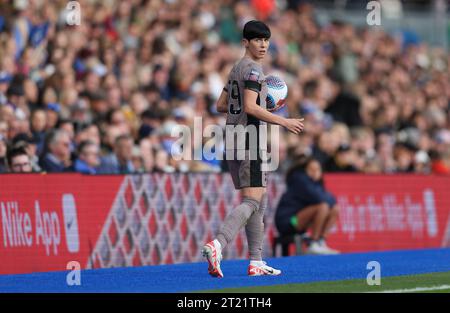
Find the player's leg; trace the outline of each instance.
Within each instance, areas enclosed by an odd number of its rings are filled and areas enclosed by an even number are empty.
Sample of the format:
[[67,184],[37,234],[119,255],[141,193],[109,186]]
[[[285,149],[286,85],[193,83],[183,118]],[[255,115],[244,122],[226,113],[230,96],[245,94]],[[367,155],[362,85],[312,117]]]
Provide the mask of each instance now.
[[264,215],[268,200],[265,187],[252,187],[250,188],[245,188],[241,191],[244,197],[251,197],[255,199],[260,199],[259,209],[250,216],[245,227],[250,257],[250,263],[248,269],[248,275],[252,276],[275,275],[281,274],[281,271],[267,265],[267,263],[262,260],[262,249],[265,232],[264,231]]
[[264,189],[261,199],[260,203],[259,210],[253,213],[253,215],[249,219],[245,227],[247,237],[250,259],[250,263],[248,269],[248,275],[251,276],[276,275],[282,274],[280,270],[273,268],[267,265],[262,259],[262,251],[264,236],[265,235],[264,228],[264,213],[267,206],[268,199],[267,198],[267,194]]
[[222,250],[230,243],[234,240],[238,232],[245,224],[249,218],[259,207],[259,202],[251,198],[244,197],[241,204],[232,210],[227,216],[222,224],[216,237],[214,240],[206,244],[203,249],[203,255],[207,258],[209,265],[209,272],[212,276],[223,277],[223,274],[220,268],[220,262],[222,258]]
[[244,196],[241,204],[235,208],[228,214],[220,228],[220,229],[217,235],[217,239],[221,245],[222,249],[224,248],[235,239],[236,235],[247,222],[250,217],[255,212],[259,211],[259,207],[260,203],[256,199]]
[[[223,249],[228,244],[232,242],[242,227],[246,224],[248,220],[254,213],[259,211],[261,199],[265,191],[265,188],[262,183],[258,182],[252,177],[250,169],[252,161],[246,160],[240,161],[229,161],[228,163],[231,176],[236,189],[241,190],[242,199],[242,203],[234,209],[225,219],[217,235],[217,239]],[[252,185],[258,185],[258,187],[253,187]]]
[[265,210],[267,206],[267,194],[265,191],[261,198],[259,210],[253,213],[249,219],[245,227],[249,251],[250,261],[262,261],[262,250],[264,235],[264,216]]
[[[244,191],[242,195],[243,197],[241,204],[234,208],[226,217],[221,226],[215,239],[204,246],[203,250],[203,255],[207,258],[209,265],[208,271],[212,276],[223,277],[223,274],[220,268],[220,263],[222,256],[222,250],[235,239],[236,235],[247,222],[249,218],[254,212],[259,210],[259,203],[264,190],[264,188],[248,188],[252,190]],[[246,170],[248,166],[248,162],[242,161],[227,160],[231,176],[234,184],[237,189],[248,189],[244,186],[248,185],[248,178]]]

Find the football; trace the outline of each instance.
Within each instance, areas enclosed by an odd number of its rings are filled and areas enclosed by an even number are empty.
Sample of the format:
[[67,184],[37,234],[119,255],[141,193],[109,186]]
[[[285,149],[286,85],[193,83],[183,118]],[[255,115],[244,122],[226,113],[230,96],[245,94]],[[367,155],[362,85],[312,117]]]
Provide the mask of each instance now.
[[266,81],[268,90],[266,101],[266,109],[269,111],[274,111],[278,110],[285,105],[285,101],[288,93],[288,88],[284,80],[277,76],[271,75],[266,77]]

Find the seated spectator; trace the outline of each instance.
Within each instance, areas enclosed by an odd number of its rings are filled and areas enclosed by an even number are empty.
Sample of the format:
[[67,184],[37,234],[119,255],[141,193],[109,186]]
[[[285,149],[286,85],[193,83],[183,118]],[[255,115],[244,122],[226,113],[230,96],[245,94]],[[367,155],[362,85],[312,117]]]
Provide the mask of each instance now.
[[416,152],[414,147],[413,146],[406,143],[400,143],[402,142],[398,143],[394,146],[394,158],[396,162],[397,165],[396,172],[401,173],[410,173],[414,171],[414,157]]
[[9,172],[14,173],[29,173],[33,171],[30,158],[25,149],[21,148],[14,148],[8,152],[8,160]]
[[68,134],[63,130],[56,130],[49,135],[47,142],[47,152],[43,154],[42,158],[40,158],[40,164],[39,164],[43,171],[51,173],[54,172],[62,172],[67,171],[70,165],[70,158],[71,154],[70,149],[71,142]]
[[[56,1],[1,1],[0,19],[5,18],[0,34],[0,133],[5,137],[8,148],[15,145],[12,141],[18,134],[28,133],[37,140],[35,156],[42,156],[49,132],[56,128],[67,130],[75,148],[84,140],[92,140],[102,148],[102,155],[114,154],[115,139],[120,135],[129,134],[140,148],[145,172],[200,171],[217,172],[220,164],[201,161],[179,163],[167,149],[171,144],[160,130],[168,119],[193,128],[195,114],[218,125],[226,125],[226,117],[214,108],[227,76],[238,56],[240,35],[236,30],[241,20],[255,15],[253,1],[228,1],[230,13],[224,24],[219,5],[194,0],[187,8],[182,1],[129,1],[117,6],[118,1],[86,1],[83,27],[62,27],[56,17],[64,15],[65,8]],[[314,5],[305,10],[279,10],[267,20],[276,35],[265,66],[284,78],[289,88],[287,107],[292,117],[302,116],[305,120],[305,131],[302,136],[290,135],[282,128],[279,142],[285,143],[287,154],[280,153],[280,171],[285,171],[299,154],[312,154],[322,165],[325,171],[354,171],[376,173],[437,173],[450,175],[449,63],[445,47],[405,40],[381,30],[375,31],[343,21],[327,23],[333,17],[324,12],[323,24],[317,20]],[[418,150],[408,151],[398,146],[404,130],[411,128],[417,135],[413,143]],[[45,25],[46,31],[31,31],[26,27],[18,29],[17,25],[29,25],[33,29],[35,23]],[[25,11],[15,10],[15,2],[27,3]],[[342,143],[350,146],[350,151],[335,152]],[[170,12],[169,17],[162,13],[146,19],[148,12]],[[35,171],[36,158],[27,149]],[[283,115],[289,112],[279,110],[276,114]],[[290,0],[290,4],[306,1]],[[190,18],[199,22],[186,23]],[[294,35],[289,29],[299,30]],[[29,12],[40,13],[32,17]]]
[[335,198],[332,194],[325,190],[323,182],[321,165],[316,159],[303,157],[287,172],[286,183],[287,189],[281,198],[276,210],[275,219],[275,223],[278,230],[281,235],[288,235],[298,233],[303,233],[310,230],[312,241],[308,248],[307,253],[312,254],[336,254],[340,252],[328,247],[326,243],[326,237],[330,230],[335,224],[338,214],[338,208]]
[[132,137],[128,135],[121,135],[116,138],[114,146],[114,151],[101,159],[101,163],[97,173],[106,174],[127,174],[135,172],[132,160],[132,150],[134,145]]
[[47,123],[47,116],[45,110],[41,109],[37,109],[33,111],[32,110],[30,119],[31,125],[31,129],[33,137],[36,138],[37,142],[37,153],[38,155],[42,153],[44,149],[46,133]]
[[52,129],[57,128],[60,117],[60,114],[61,108],[59,103],[48,103],[45,109],[46,119],[46,126],[47,130],[51,130]]
[[343,144],[337,150],[333,158],[329,159],[325,165],[325,170],[328,172],[356,172],[357,170],[353,164],[353,153],[350,146]]
[[81,142],[78,148],[78,157],[74,163],[74,171],[85,174],[97,174],[97,168],[100,164],[99,151],[99,147],[92,141],[87,140]]
[[431,169],[433,174],[440,174],[449,175],[450,173],[450,168],[445,160],[442,155],[438,152],[434,150],[430,152],[431,165]]
[[41,170],[40,166],[39,165],[39,159],[37,155],[37,146],[38,142],[37,138],[31,136],[25,133],[20,133],[13,138],[12,143],[12,147],[15,148],[21,148],[25,150],[29,156],[33,172],[40,172]]
[[0,134],[0,173],[4,173],[7,172],[7,166],[6,162],[7,148],[6,137]]
[[[0,135],[3,135],[5,139],[6,137],[7,139],[9,128],[9,126],[7,122],[2,120],[0,120]],[[0,78],[1,80],[1,76]]]

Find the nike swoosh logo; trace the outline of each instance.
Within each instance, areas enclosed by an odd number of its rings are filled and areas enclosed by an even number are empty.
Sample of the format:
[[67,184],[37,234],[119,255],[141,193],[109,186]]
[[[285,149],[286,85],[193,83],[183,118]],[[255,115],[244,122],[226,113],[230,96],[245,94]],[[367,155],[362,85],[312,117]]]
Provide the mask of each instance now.
[[74,221],[74,219],[71,219],[71,221],[67,223],[67,228],[70,229]]

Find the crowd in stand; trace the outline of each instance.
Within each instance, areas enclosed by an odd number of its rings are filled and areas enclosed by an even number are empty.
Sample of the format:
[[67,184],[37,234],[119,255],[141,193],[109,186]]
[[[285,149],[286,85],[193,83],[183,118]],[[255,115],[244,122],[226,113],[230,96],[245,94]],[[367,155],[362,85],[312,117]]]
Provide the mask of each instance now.
[[195,116],[202,116],[202,127],[213,124],[225,126],[225,115],[216,112],[215,105],[232,66],[244,54],[240,43],[242,26],[251,19],[264,19],[273,30],[269,54],[263,65],[265,74],[273,73],[284,78],[289,88],[287,105],[276,114],[305,117],[305,132],[299,136],[280,130],[280,172],[285,171],[299,156],[311,156],[319,160],[325,172],[401,173],[408,172],[450,174],[450,56],[445,49],[395,37],[377,28],[358,28],[341,21],[318,22],[312,5],[287,0],[288,8],[264,7],[257,3],[275,3],[270,1],[135,0],[121,1],[81,1],[81,25],[67,25],[67,1],[14,0],[0,3],[0,173],[28,171],[61,172],[69,171],[91,174],[113,173],[226,171],[220,160],[176,160],[172,155],[177,139],[171,135],[177,124],[192,126]]

